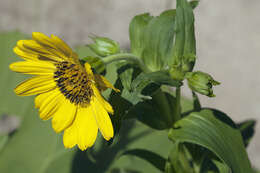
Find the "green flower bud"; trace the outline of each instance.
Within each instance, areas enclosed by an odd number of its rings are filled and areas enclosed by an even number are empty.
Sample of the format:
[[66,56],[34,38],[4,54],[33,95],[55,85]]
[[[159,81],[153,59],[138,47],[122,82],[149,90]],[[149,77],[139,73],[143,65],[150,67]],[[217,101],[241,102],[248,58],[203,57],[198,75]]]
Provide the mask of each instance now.
[[197,71],[195,72],[187,72],[185,76],[188,82],[189,87],[194,91],[204,95],[206,95],[210,97],[215,97],[214,93],[213,95],[213,91],[212,87],[220,84],[219,82],[214,80],[209,74],[203,72]]
[[94,52],[98,55],[103,57],[106,56],[118,53],[120,49],[119,46],[119,44],[115,41],[105,37],[101,37],[93,36],[95,37],[90,37],[94,42],[93,44],[89,44],[88,47]]

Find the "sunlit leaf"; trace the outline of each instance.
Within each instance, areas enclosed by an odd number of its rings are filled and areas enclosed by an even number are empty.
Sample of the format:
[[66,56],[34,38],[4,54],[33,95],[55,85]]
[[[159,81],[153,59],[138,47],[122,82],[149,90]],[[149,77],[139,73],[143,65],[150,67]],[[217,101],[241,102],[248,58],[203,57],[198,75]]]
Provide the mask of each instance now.
[[228,165],[233,172],[239,173],[252,172],[252,169],[245,149],[243,143],[242,137],[239,130],[236,127],[230,126],[230,124],[226,122],[229,119],[216,116],[212,110],[205,109],[200,112],[193,112],[188,116],[182,119],[175,124],[174,128],[170,130],[169,134],[169,138],[174,141],[187,142],[192,143],[203,146],[211,151],[219,157],[222,161]]

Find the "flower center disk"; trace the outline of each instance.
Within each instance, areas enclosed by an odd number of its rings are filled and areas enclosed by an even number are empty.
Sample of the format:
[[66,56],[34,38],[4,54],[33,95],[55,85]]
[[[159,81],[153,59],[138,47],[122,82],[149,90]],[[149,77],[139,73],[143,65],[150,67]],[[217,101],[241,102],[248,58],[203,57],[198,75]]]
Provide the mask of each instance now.
[[66,61],[62,61],[64,62],[57,63],[56,66],[57,70],[54,74],[54,79],[61,92],[66,98],[70,100],[71,103],[82,106],[87,106],[89,103],[93,94],[93,89],[92,91],[91,84],[92,82],[88,75],[84,72],[80,66]]

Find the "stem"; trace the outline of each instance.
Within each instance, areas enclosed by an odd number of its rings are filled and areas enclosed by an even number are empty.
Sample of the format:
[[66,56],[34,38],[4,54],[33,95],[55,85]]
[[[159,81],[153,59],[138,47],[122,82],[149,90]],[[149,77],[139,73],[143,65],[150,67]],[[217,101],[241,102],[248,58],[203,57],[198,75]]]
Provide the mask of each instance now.
[[104,58],[103,59],[104,63],[107,64],[111,63],[115,61],[126,60],[131,61],[136,64],[141,68],[143,72],[147,73],[151,71],[146,67],[144,63],[143,63],[141,58],[130,53],[119,53],[117,54],[111,55]]
[[181,89],[182,88],[178,87],[176,89],[176,107],[174,111],[174,122],[175,122],[181,119]]

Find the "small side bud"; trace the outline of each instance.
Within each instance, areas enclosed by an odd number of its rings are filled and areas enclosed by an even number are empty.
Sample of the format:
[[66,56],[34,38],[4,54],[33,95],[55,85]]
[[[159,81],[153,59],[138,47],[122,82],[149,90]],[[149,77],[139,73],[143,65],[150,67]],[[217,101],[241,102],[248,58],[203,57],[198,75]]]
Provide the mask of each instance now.
[[94,52],[98,55],[103,57],[114,54],[119,52],[120,48],[119,49],[119,44],[115,41],[105,37],[101,37],[93,36],[95,37],[90,37],[94,42],[93,44],[89,44],[88,47]]
[[185,76],[188,82],[189,87],[194,91],[199,93],[203,95],[205,95],[211,97],[215,97],[214,93],[213,95],[213,91],[212,87],[221,83],[217,81],[216,81],[208,74],[200,71],[195,71],[197,72],[187,72]]

